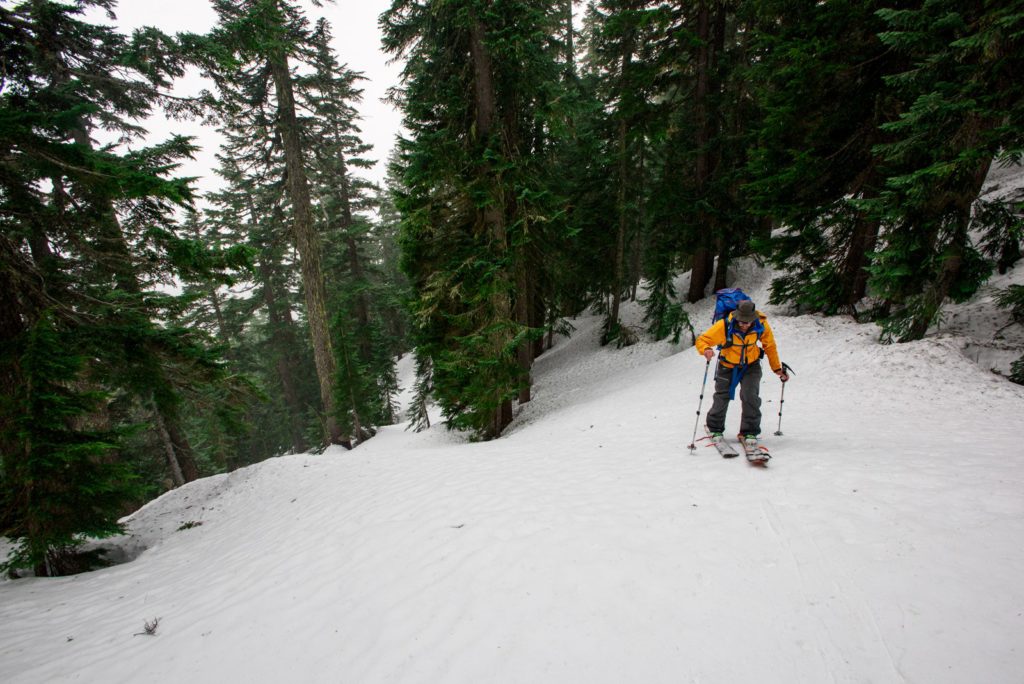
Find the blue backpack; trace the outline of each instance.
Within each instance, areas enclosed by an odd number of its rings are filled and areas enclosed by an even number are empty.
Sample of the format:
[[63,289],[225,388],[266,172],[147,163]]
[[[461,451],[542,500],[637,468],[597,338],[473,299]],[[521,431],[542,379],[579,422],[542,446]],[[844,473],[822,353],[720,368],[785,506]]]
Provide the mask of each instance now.
[[727,318],[729,314],[735,310],[740,302],[752,299],[739,288],[725,288],[716,291],[716,303],[712,323],[715,323],[722,319]]

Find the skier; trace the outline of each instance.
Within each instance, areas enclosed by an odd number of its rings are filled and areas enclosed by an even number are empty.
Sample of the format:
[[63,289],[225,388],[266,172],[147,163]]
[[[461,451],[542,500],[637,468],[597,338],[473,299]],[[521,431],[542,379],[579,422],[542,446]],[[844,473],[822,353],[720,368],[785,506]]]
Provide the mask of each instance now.
[[735,388],[739,386],[742,406],[740,436],[745,450],[757,449],[761,418],[759,387],[762,376],[760,361],[766,355],[771,368],[783,383],[789,381],[789,376],[780,361],[773,332],[765,315],[756,310],[753,302],[748,299],[739,302],[736,309],[725,318],[716,322],[696,339],[696,350],[710,362],[714,355],[713,347],[720,346],[719,362],[715,374],[715,392],[712,406],[707,415],[706,426],[713,442],[721,442],[728,406],[735,393]]

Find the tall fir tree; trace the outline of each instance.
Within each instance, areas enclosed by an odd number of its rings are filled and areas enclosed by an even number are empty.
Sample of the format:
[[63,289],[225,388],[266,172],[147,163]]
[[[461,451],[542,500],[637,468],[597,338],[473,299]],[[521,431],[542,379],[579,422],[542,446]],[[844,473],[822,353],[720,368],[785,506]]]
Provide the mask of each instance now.
[[938,319],[945,298],[962,301],[971,296],[992,270],[979,252],[970,233],[985,229],[981,222],[992,215],[973,213],[975,203],[994,158],[1019,164],[1024,146],[1024,89],[1017,75],[1024,66],[1024,5],[1018,3],[934,1],[907,9],[885,9],[878,12],[888,25],[880,38],[889,47],[907,57],[912,67],[886,79],[907,105],[897,119],[881,127],[892,138],[878,148],[886,164],[886,184],[879,197],[868,205],[885,223],[883,243],[871,267],[873,289],[892,306],[883,324],[884,338],[902,341],[920,339]]
[[[161,104],[181,106],[164,94],[181,68],[170,39],[152,30],[138,31],[131,39],[81,18],[89,8],[111,9],[111,2],[58,3],[36,0],[0,8],[0,31],[4,36],[5,77],[0,95],[0,145],[4,160],[0,174],[0,220],[12,305],[5,308],[2,353],[5,400],[12,413],[3,426],[4,533],[25,539],[12,563],[38,562],[40,572],[64,572],[78,534],[111,531],[133,493],[118,483],[130,458],[116,438],[129,423],[149,423],[145,433],[166,457],[169,475],[177,485],[199,474],[180,414],[190,391],[223,378],[223,367],[203,333],[173,324],[182,298],[162,292],[161,285],[188,273],[212,274],[238,255],[211,253],[181,234],[172,212],[191,203],[189,181],[172,177],[179,159],[192,153],[192,144],[182,137],[128,152],[117,144],[102,146],[93,139],[97,130],[132,142],[144,132],[135,122]],[[65,480],[55,466],[62,459],[67,468]]]
[[747,72],[761,115],[749,168],[750,180],[744,189],[756,214],[781,229],[769,244],[774,265],[784,273],[772,285],[773,300],[794,302],[803,310],[829,313],[852,312],[867,293],[869,254],[875,249],[881,224],[877,217],[862,206],[862,201],[877,197],[884,181],[882,161],[873,148],[886,140],[880,127],[898,113],[899,102],[885,86],[884,76],[901,68],[904,59],[884,45],[877,35],[885,25],[876,13],[881,3],[768,2],[752,3],[750,19],[755,30]]
[[385,49],[406,59],[401,92],[395,96],[403,108],[410,137],[401,142],[404,189],[396,203],[402,215],[403,260],[417,296],[413,306],[418,354],[430,360],[434,392],[451,427],[471,429],[478,437],[496,438],[512,419],[512,400],[529,400],[529,370],[535,350],[530,338],[539,331],[534,303],[538,266],[535,235],[551,212],[546,211],[552,199],[538,160],[545,142],[545,122],[551,115],[556,85],[564,74],[556,57],[560,46],[536,38],[555,35],[560,19],[559,7],[535,1],[499,2],[468,0],[442,4],[397,0],[381,17]]
[[189,36],[184,38],[206,74],[215,81],[221,94],[216,104],[223,116],[236,116],[255,103],[272,101],[274,105],[274,122],[286,165],[285,182],[289,199],[293,241],[300,257],[306,315],[319,383],[325,439],[329,443],[351,445],[351,435],[343,431],[336,406],[337,363],[331,337],[321,239],[317,231],[309,180],[308,162],[310,151],[303,138],[296,101],[296,75],[292,64],[310,58],[310,29],[304,14],[298,6],[285,0],[214,0],[213,6],[218,16],[218,26],[207,36]]

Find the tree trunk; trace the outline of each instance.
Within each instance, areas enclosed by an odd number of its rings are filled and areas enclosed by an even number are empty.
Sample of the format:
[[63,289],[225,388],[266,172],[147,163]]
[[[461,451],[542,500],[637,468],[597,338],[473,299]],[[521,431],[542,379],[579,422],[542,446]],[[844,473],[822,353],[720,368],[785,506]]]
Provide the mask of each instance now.
[[284,146],[288,190],[293,212],[293,233],[300,260],[310,333],[324,414],[325,429],[330,444],[343,444],[349,440],[343,435],[335,415],[335,398],[336,361],[330,336],[326,306],[326,289],[322,272],[320,243],[314,225],[303,149],[296,115],[292,81],[287,56],[279,52],[271,56],[269,66],[274,83],[277,100],[278,126]]
[[[618,149],[619,155],[618,194],[617,199],[618,219],[613,266],[612,301],[607,323],[606,342],[619,336],[619,311],[623,292],[625,288],[625,257],[628,216],[627,207],[630,166],[628,138],[628,122],[624,111],[619,111]],[[619,81],[620,103],[624,97],[629,85],[628,81],[635,45],[635,30],[631,25],[623,35]],[[630,4],[625,7],[630,11],[635,9],[635,4]]]
[[[547,316],[547,311],[544,299],[540,292],[540,288],[535,285],[531,288],[531,327],[538,329],[543,328],[545,324]],[[532,355],[534,360],[545,352],[544,338],[543,334],[533,341],[533,346]]]
[[174,487],[180,487],[186,483],[183,470],[177,456],[175,446],[158,407],[151,400],[151,408],[159,437],[164,450],[165,457]]
[[728,287],[728,269],[731,260],[728,234],[719,238],[718,249],[718,259],[715,271],[714,284],[715,291]]
[[573,21],[573,4],[572,0],[562,0],[563,6],[563,18],[565,29],[565,48],[566,74],[571,78],[575,78],[575,48],[574,37],[575,31]]
[[[625,285],[624,281],[625,269],[625,249],[627,226],[627,216],[626,205],[627,201],[626,180],[629,166],[627,156],[627,124],[624,118],[619,124],[619,174],[618,207],[619,213],[613,261],[612,301],[608,318],[605,342],[618,337],[619,333],[619,312],[622,295]],[[623,60],[624,71],[628,60],[624,55]]]
[[[991,165],[991,157],[978,162],[971,176],[965,181],[961,191],[951,198],[946,210],[955,213],[956,229],[946,249],[941,272],[937,280],[924,293],[923,314],[915,319],[901,342],[922,339],[938,313],[952,286],[959,277],[970,238],[968,232],[971,216],[971,206],[977,198]],[[968,140],[965,148],[972,144],[980,132],[981,121],[972,116],[962,128],[968,131],[962,136]]]
[[[526,249],[524,245],[519,250],[520,252],[516,269],[516,295],[515,306],[517,323],[525,328],[531,327],[531,311],[533,290],[530,275],[527,268]],[[517,360],[525,381],[519,390],[518,401],[521,405],[531,400],[531,392],[530,371],[533,360],[533,346],[531,341],[525,339],[517,348]]]
[[[709,145],[712,138],[712,122],[708,107],[708,97],[712,55],[710,9],[707,1],[698,2],[697,27],[698,44],[696,59],[696,86],[694,98],[697,155],[696,159],[695,182],[698,201],[705,200],[710,174],[710,154]],[[707,285],[711,278],[714,257],[709,247],[709,236],[714,233],[712,217],[700,208],[697,213],[698,246],[694,254],[687,300],[692,303],[702,299]]]
[[630,244],[630,267],[629,271],[630,301],[637,301],[638,289],[642,274],[642,258],[646,245],[646,209],[644,201],[646,189],[645,176],[646,161],[645,163],[646,137],[641,142],[639,153],[639,164],[638,175],[640,186],[636,193],[638,202],[637,213],[637,226]]
[[703,247],[699,247],[693,255],[690,286],[688,292],[687,300],[692,303],[701,300],[705,295],[705,290],[707,285],[711,280],[714,264],[714,254],[710,249]]
[[[874,250],[880,229],[880,222],[870,219],[862,212],[858,211],[847,251],[841,267],[840,279],[842,290],[842,301],[853,313],[857,303],[866,295],[869,276],[867,269],[868,261],[867,254]],[[871,199],[877,196],[877,186],[880,181],[875,161],[853,181],[851,194],[858,195],[862,199]]]
[[291,360],[292,350],[297,348],[295,336],[291,329],[292,324],[290,314],[286,308],[283,312],[276,295],[273,271],[266,259],[261,259],[259,265],[260,274],[263,281],[263,296],[271,329],[271,341],[273,348],[273,354],[277,357],[276,368],[289,418],[289,430],[293,452],[302,454],[307,448],[304,433],[303,417],[304,411],[295,386],[293,365]]
[[843,285],[845,293],[844,300],[850,311],[855,310],[855,305],[866,296],[869,277],[867,269],[868,261],[867,254],[874,250],[877,241],[880,225],[878,221],[869,219],[861,214],[857,218],[848,251],[843,266]]
[[[476,17],[470,17],[470,49],[474,73],[474,88],[476,111],[475,119],[477,140],[486,146],[491,136],[496,119],[497,105],[493,81],[493,73],[490,55],[484,40],[484,27]],[[489,179],[493,192],[489,202],[482,211],[482,220],[500,259],[508,249],[506,229],[503,212],[504,203],[500,201],[500,181],[486,163],[479,171]],[[499,405],[492,419],[488,437],[498,437],[512,419],[512,409],[511,400],[503,398],[503,388],[495,388]],[[500,281],[492,301],[495,322],[509,321],[511,313],[507,287],[502,287]],[[502,354],[509,341],[507,332],[494,334],[492,349],[496,356]],[[505,274],[498,274],[499,280],[505,281]]]
[[[13,350],[16,342],[25,332],[40,307],[34,304],[33,299],[42,299],[42,291],[38,291],[37,297],[29,297],[25,287],[40,288],[42,279],[35,277],[17,246],[4,234],[0,232],[0,293],[0,349]],[[17,455],[25,453],[17,434],[15,412],[10,410],[0,411],[0,464],[3,470],[0,479],[12,483],[17,481],[14,472],[22,458]],[[16,397],[24,385],[19,357],[11,353],[0,366],[0,396],[11,398]],[[5,529],[12,521],[7,518],[8,512],[0,508],[0,529]]]

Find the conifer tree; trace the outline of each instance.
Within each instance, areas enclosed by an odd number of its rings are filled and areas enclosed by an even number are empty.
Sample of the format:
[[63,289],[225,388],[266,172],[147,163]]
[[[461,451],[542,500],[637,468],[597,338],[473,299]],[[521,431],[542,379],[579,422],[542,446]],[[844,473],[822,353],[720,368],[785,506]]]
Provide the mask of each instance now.
[[876,14],[880,3],[768,2],[753,3],[750,19],[755,30],[751,48],[753,57],[747,70],[761,115],[757,129],[755,151],[749,163],[750,181],[745,188],[754,212],[783,229],[771,242],[773,262],[786,273],[773,282],[773,300],[794,302],[803,309],[828,313],[851,312],[867,292],[869,254],[875,249],[881,223],[861,202],[877,197],[884,181],[882,161],[873,148],[886,140],[880,126],[893,117],[899,103],[884,85],[884,76],[901,68],[902,58],[884,45],[877,35],[885,25]]
[[[132,492],[122,486],[124,455],[117,439],[126,425],[144,421],[166,457],[169,471],[177,484],[197,477],[196,463],[182,424],[181,409],[189,390],[221,379],[222,367],[203,334],[172,323],[184,304],[180,298],[160,291],[157,287],[186,273],[213,273],[232,260],[231,253],[213,254],[181,235],[171,210],[189,205],[191,195],[187,180],[173,178],[178,159],[193,152],[190,141],[180,138],[127,152],[115,144],[101,147],[92,136],[98,130],[132,141],[144,131],[131,121],[144,118],[154,106],[173,103],[165,94],[171,77],[181,72],[169,39],[152,30],[137,32],[131,41],[107,27],[90,24],[80,18],[88,8],[111,9],[110,2],[55,3],[39,0],[0,8],[0,31],[4,36],[5,77],[0,94],[0,226],[3,232],[3,257],[13,301],[3,314],[3,386],[11,416],[2,424],[5,533],[25,538],[20,560],[45,560],[39,571],[61,573],[76,534],[110,531]],[[69,467],[61,476],[52,459],[61,459]]]
[[321,239],[317,232],[308,176],[309,149],[303,138],[296,101],[296,77],[291,63],[308,57],[310,40],[308,23],[298,6],[283,0],[214,0],[220,25],[207,37],[187,36],[185,40],[203,66],[206,74],[215,80],[222,95],[218,104],[223,115],[236,116],[255,103],[273,101],[274,121],[286,165],[285,181],[289,200],[293,239],[300,258],[306,314],[319,383],[326,439],[330,443],[350,445],[350,436],[341,429],[336,408],[337,365],[330,333],[326,285],[323,271]]
[[364,213],[373,207],[372,185],[359,178],[357,173],[373,165],[365,156],[371,148],[361,140],[356,107],[363,92],[356,86],[363,77],[338,64],[329,46],[331,38],[330,26],[321,19],[310,38],[313,55],[311,61],[312,73],[297,80],[297,99],[310,116],[303,123],[303,134],[311,151],[310,168],[311,189],[318,215],[318,226],[325,243],[325,264],[333,275],[328,285],[334,324],[334,335],[339,377],[337,399],[340,419],[346,422],[354,435],[361,440],[372,434],[376,426],[393,421],[392,398],[398,389],[394,368],[394,344],[389,344],[382,324],[382,314],[387,304],[370,260],[371,222]]
[[290,449],[299,454],[322,439],[319,419],[310,421],[310,414],[320,402],[313,359],[306,332],[294,313],[301,309],[300,283],[302,276],[292,254],[282,154],[274,145],[272,103],[262,103],[232,118],[220,129],[224,137],[218,171],[227,187],[207,197],[213,205],[207,212],[203,230],[208,240],[226,239],[249,247],[254,254],[254,267],[239,283],[247,293],[230,300],[224,310],[231,329],[240,331],[234,356],[239,370],[256,379],[267,398],[249,408],[249,424],[256,426],[249,444],[236,457],[248,464]]
[[563,75],[555,57],[558,46],[538,41],[537,36],[554,36],[559,20],[558,6],[527,0],[497,3],[484,0],[466,0],[441,4],[396,0],[381,18],[385,49],[407,60],[400,99],[411,138],[401,142],[404,191],[395,202],[402,214],[403,261],[416,293],[414,314],[419,355],[431,359],[434,392],[452,428],[467,428],[484,438],[497,437],[512,419],[512,399],[526,400],[533,349],[530,323],[537,261],[532,255],[538,220],[548,215],[537,208],[551,199],[534,153],[543,145],[544,122],[551,110],[551,87]]
[[938,0],[908,9],[887,9],[878,11],[889,27],[880,36],[886,45],[908,57],[912,68],[887,79],[906,104],[898,119],[882,126],[892,139],[879,147],[886,164],[886,185],[879,198],[870,204],[886,224],[884,243],[871,268],[873,288],[893,306],[883,325],[884,338],[905,341],[921,338],[938,317],[942,303],[948,297],[960,302],[971,296],[991,271],[971,238],[971,231],[983,229],[976,219],[972,224],[972,209],[994,158],[1019,163],[1024,147],[1024,89],[1017,75],[1024,66],[1024,8],[1018,3],[962,3]]
[[[609,0],[589,5],[587,20],[587,68],[596,83],[596,96],[607,105],[590,111],[600,118],[591,134],[603,137],[604,151],[595,159],[603,161],[595,177],[605,181],[589,195],[591,201],[609,206],[591,208],[593,220],[591,233],[599,240],[607,238],[604,260],[608,266],[595,269],[598,273],[608,273],[609,279],[601,289],[610,298],[604,329],[604,342],[618,340],[620,345],[626,342],[619,318],[620,302],[636,285],[639,270],[631,267],[631,252],[638,257],[644,229],[642,209],[646,195],[644,161],[649,156],[650,124],[654,107],[651,101],[654,84],[650,51],[658,24],[659,10],[640,0]],[[614,217],[614,223],[603,225],[602,216]]]

